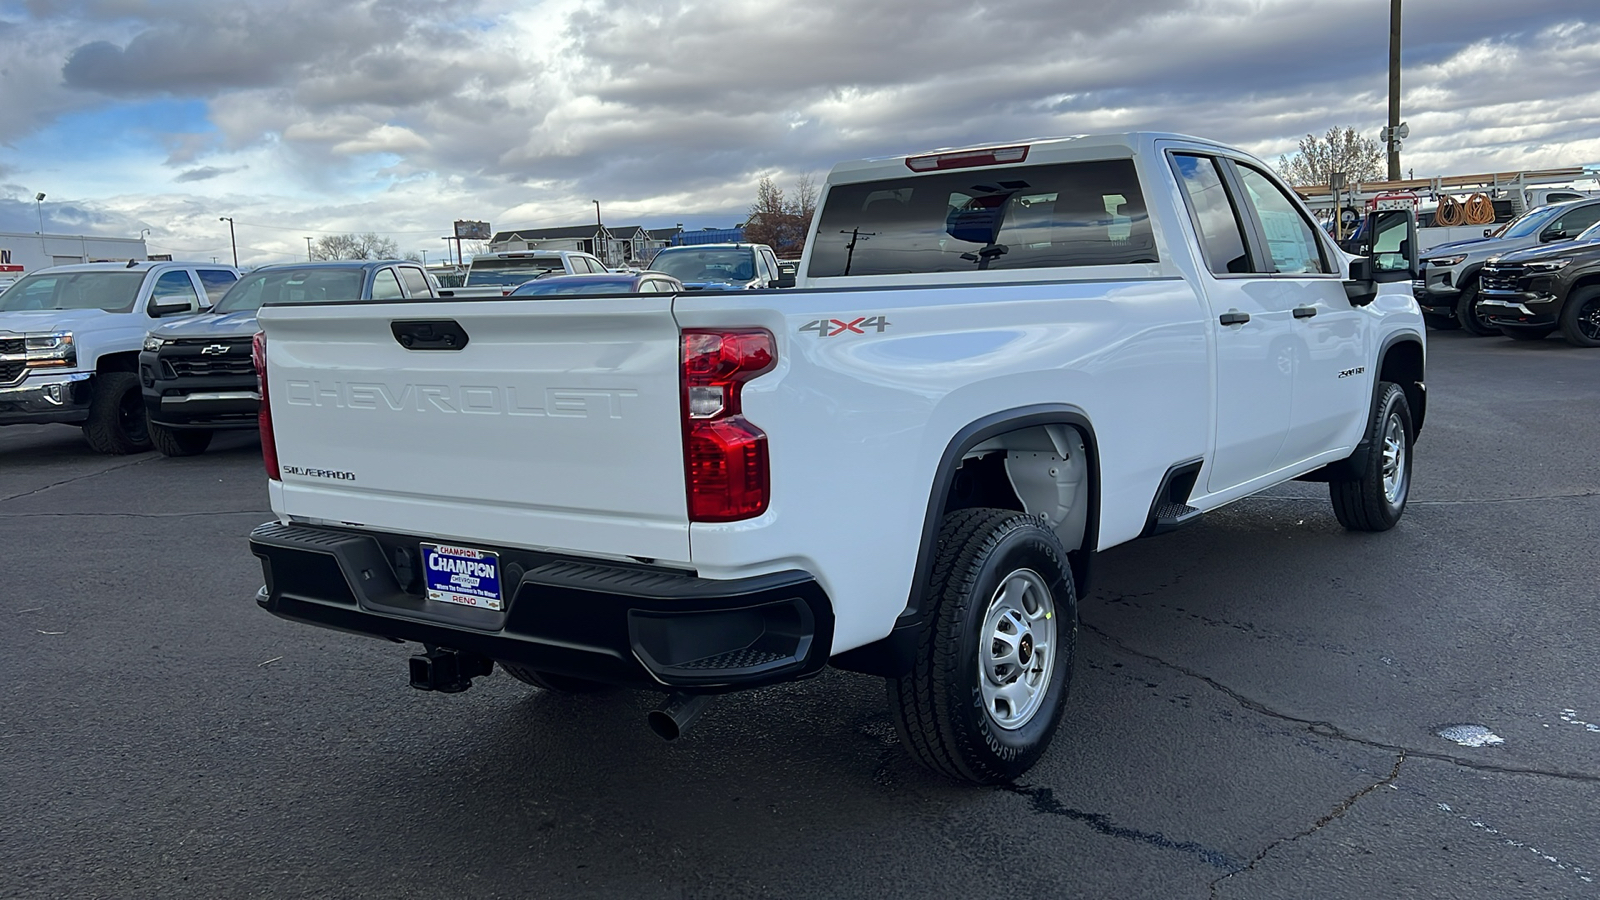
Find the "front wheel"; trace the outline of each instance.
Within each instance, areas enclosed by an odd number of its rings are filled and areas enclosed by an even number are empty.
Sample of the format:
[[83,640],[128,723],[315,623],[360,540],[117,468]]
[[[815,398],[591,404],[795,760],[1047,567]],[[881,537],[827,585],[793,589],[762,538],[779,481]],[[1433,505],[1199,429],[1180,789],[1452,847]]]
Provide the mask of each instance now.
[[1076,595],[1066,553],[1054,532],[1038,518],[1006,509],[967,509],[947,515],[938,539],[938,549],[925,597],[929,620],[920,636],[913,668],[905,675],[887,680],[888,703],[902,742],[921,765],[954,778],[984,784],[1007,782],[1025,773],[1038,761],[1055,733],[1070,684],[1077,629]]
[[1573,292],[1568,298],[1560,317],[1560,326],[1564,338],[1571,344],[1581,347],[1600,347],[1600,286],[1591,286]]
[[146,410],[138,377],[132,372],[104,372],[96,375],[87,419],[82,428],[86,441],[93,450],[105,454],[120,455],[149,450],[151,446]]
[[1365,465],[1357,478],[1329,481],[1330,498],[1338,521],[1347,529],[1376,532],[1393,528],[1403,513],[1409,495],[1414,434],[1409,406],[1403,391],[1397,384],[1381,382],[1368,429],[1369,450]]
[[1479,304],[1481,299],[1478,279],[1474,277],[1463,288],[1456,307],[1456,319],[1461,328],[1474,335],[1487,336],[1499,333],[1499,328],[1481,312]]

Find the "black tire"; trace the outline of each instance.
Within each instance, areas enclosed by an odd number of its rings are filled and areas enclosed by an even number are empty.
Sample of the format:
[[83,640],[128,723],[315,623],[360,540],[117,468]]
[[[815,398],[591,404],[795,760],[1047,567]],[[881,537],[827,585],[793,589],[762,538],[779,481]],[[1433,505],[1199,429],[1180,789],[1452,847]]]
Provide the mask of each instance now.
[[205,452],[214,434],[210,429],[178,429],[170,428],[151,421],[148,426],[150,439],[155,448],[166,457],[179,457],[196,455]]
[[138,377],[132,372],[106,372],[95,375],[95,382],[87,419],[82,427],[86,441],[93,450],[104,454],[121,455],[150,450],[151,442],[144,403]]
[[1386,531],[1396,525],[1404,511],[1411,483],[1412,449],[1415,434],[1408,403],[1402,389],[1395,383],[1381,382],[1367,432],[1370,448],[1364,469],[1359,478],[1329,481],[1330,498],[1338,521],[1347,529],[1374,532]]
[[[1071,680],[1077,628],[1076,594],[1067,556],[1057,536],[1038,518],[1014,511],[988,508],[961,510],[945,517],[926,594],[929,620],[920,636],[912,671],[887,681],[888,704],[902,743],[920,764],[953,778],[982,784],[1003,783],[1021,776],[1039,760],[1055,733]],[[1011,603],[1021,610],[1030,596],[1037,602],[1026,628],[1006,630],[1005,605]],[[1014,690],[1027,695],[1022,708],[997,701],[990,692]],[[1009,646],[1021,664],[1008,667],[994,655]],[[1002,724],[1001,706],[1013,716],[1013,725]],[[1028,668],[1049,653],[1044,670]]]
[[1479,280],[1475,275],[1463,288],[1456,307],[1456,319],[1460,327],[1473,335],[1486,336],[1498,334],[1500,328],[1478,312],[1478,303],[1480,299]]
[[1452,315],[1441,315],[1429,313],[1424,313],[1424,320],[1427,327],[1436,330],[1457,330],[1461,327],[1459,321]]
[[503,671],[522,682],[541,689],[557,693],[594,693],[610,689],[610,685],[600,682],[531,669],[520,665],[502,662],[498,663]]
[[1573,345],[1587,348],[1600,347],[1600,285],[1586,287],[1570,293],[1559,318],[1563,337]]
[[1552,325],[1536,326],[1510,325],[1502,325],[1498,327],[1503,336],[1520,341],[1541,341],[1556,330],[1556,326]]

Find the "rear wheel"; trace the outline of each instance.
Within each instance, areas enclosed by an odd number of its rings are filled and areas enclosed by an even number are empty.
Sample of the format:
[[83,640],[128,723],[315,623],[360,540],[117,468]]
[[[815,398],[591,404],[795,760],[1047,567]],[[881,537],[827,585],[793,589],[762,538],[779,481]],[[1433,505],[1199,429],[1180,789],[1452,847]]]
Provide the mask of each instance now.
[[1056,534],[1036,517],[1006,509],[967,509],[947,516],[938,539],[938,552],[925,596],[930,620],[920,636],[913,668],[905,675],[887,680],[888,705],[903,743],[920,764],[954,778],[979,783],[1000,783],[1019,777],[1036,763],[1054,736],[1070,683],[1077,628],[1076,596],[1066,554]]
[[1329,481],[1330,498],[1337,518],[1346,529],[1377,532],[1391,529],[1401,518],[1409,495],[1413,434],[1411,413],[1403,390],[1397,384],[1382,382],[1369,425],[1368,436],[1369,450],[1364,468],[1358,478]]
[[604,683],[532,669],[521,665],[500,661],[499,666],[514,678],[524,683],[555,693],[592,693],[606,690],[611,686]]
[[205,451],[212,439],[214,433],[208,429],[174,429],[151,421],[148,426],[151,442],[159,452],[168,457],[176,457],[197,455]]
[[1463,288],[1456,307],[1456,318],[1459,326],[1472,334],[1482,336],[1497,334],[1500,329],[1479,310],[1480,295],[1478,278],[1474,277]]
[[1560,318],[1560,326],[1564,338],[1573,345],[1583,347],[1600,347],[1600,286],[1589,286],[1573,292],[1568,298]]
[[106,372],[96,375],[88,416],[82,428],[86,441],[93,450],[104,454],[120,455],[149,450],[151,446],[146,411],[138,377],[132,372]]
[[1498,327],[1504,336],[1518,341],[1537,341],[1542,340],[1552,333],[1557,327],[1553,325],[1533,326],[1509,325],[1502,325]]

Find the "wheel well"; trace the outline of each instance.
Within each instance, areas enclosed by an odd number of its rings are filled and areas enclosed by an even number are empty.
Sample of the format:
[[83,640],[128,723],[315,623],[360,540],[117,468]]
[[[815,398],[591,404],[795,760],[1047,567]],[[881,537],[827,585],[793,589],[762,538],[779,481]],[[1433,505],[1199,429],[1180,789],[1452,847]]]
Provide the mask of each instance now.
[[845,670],[894,677],[910,669],[926,612],[922,601],[942,521],[950,511],[985,506],[1023,511],[1042,516],[1061,537],[1079,597],[1089,590],[1098,532],[1100,503],[1099,460],[1094,430],[1082,410],[1062,404],[1043,404],[992,415],[966,426],[950,440],[933,478],[918,555],[906,607],[888,638],[836,655],[830,664]]
[[1378,376],[1378,382],[1393,382],[1402,388],[1412,413],[1414,432],[1420,432],[1426,413],[1426,400],[1424,384],[1424,356],[1422,346],[1414,341],[1406,340],[1394,344],[1387,349],[1380,365]]
[[1582,277],[1572,284],[1568,290],[1567,297],[1569,298],[1579,291],[1588,288],[1600,286],[1600,272],[1596,272]]
[[96,371],[101,373],[110,372],[125,372],[136,373],[138,356],[137,352],[125,352],[102,355],[96,362]]

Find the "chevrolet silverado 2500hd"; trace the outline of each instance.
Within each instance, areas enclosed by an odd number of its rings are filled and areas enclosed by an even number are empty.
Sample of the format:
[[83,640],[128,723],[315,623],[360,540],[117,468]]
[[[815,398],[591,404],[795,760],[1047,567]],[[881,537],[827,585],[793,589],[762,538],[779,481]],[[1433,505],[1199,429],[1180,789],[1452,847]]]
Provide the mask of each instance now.
[[1410,212],[1374,213],[1362,257],[1339,251],[1265,163],[1217,143],[1168,134],[1071,138],[844,163],[830,173],[793,290],[486,301],[266,305],[259,313],[263,443],[275,520],[251,533],[267,579],[257,602],[285,619],[424,645],[409,663],[412,686],[455,692],[498,664],[517,679],[558,691],[617,684],[672,693],[651,724],[672,737],[717,693],[804,678],[829,665],[886,677],[888,704],[909,753],[930,768],[968,781],[999,782],[1027,771],[1055,733],[1071,677],[1080,597],[1098,550],[1180,526],[1213,509],[1291,478],[1328,482],[1336,517],[1351,530],[1385,531],[1400,519],[1409,491],[1413,441],[1425,414],[1423,319],[1410,290],[1416,244]]

